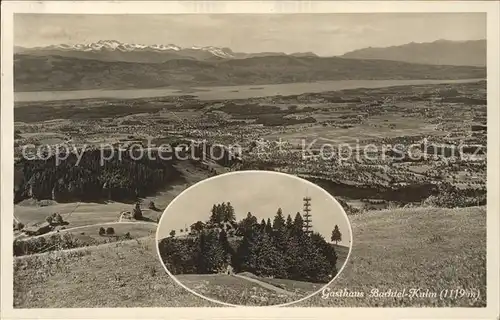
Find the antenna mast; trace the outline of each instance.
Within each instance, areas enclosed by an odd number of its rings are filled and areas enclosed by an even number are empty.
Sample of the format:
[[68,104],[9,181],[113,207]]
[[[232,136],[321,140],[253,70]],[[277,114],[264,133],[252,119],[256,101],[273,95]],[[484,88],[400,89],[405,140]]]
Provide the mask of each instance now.
[[310,211],[311,213],[311,203],[310,205],[311,198],[307,196],[303,198],[304,204],[304,210],[303,208],[304,216],[304,232],[308,235],[310,235],[312,232],[312,226],[311,222],[312,222]]

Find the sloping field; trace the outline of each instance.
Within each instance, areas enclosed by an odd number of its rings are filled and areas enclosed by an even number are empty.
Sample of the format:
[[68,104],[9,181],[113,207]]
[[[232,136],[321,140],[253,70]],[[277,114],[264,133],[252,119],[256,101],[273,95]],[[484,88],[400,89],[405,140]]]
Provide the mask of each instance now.
[[[296,305],[299,306],[393,307],[402,306],[425,306],[484,307],[486,303],[486,211],[484,207],[459,209],[421,208],[387,211],[377,211],[351,217],[354,241],[350,259],[343,271],[330,287],[331,292],[345,289],[364,293],[364,297],[324,297],[320,294]],[[154,238],[142,241],[136,240],[89,248],[28,257],[16,258],[14,262],[14,304],[15,308],[100,307],[171,307],[178,306],[189,307],[214,305],[189,293],[170,279],[159,262],[154,244]],[[457,288],[480,290],[480,299],[465,297],[457,299],[415,298],[379,298],[369,297],[371,290],[402,290],[412,288],[437,292],[443,289]],[[266,304],[283,302],[267,300]]]
[[334,245],[335,251],[337,255],[337,261],[336,266],[337,264],[337,268],[340,272],[340,270],[346,262],[349,252],[349,247],[344,246],[340,245]]
[[108,203],[55,203],[55,204],[42,207],[25,205],[14,205],[14,214],[17,219],[26,225],[45,221],[45,218],[53,213],[60,213],[64,220],[69,222],[68,228],[115,221],[118,221],[121,211],[131,211],[134,205],[115,202]]
[[[421,307],[425,306],[484,307],[486,303],[486,211],[483,206],[457,209],[423,208],[373,212],[353,218],[353,249],[346,267],[337,280],[329,287],[331,292],[346,289],[352,292],[357,291],[365,293],[363,298],[329,297],[325,299],[319,294],[302,304],[309,306],[403,306]],[[476,300],[472,298],[449,299],[429,298],[380,298],[370,297],[370,291],[377,288],[380,292],[412,289],[412,288],[439,293],[442,290],[450,288],[472,290],[480,290],[481,296]]]
[[[73,238],[78,239],[83,246],[110,242],[112,237],[124,237],[127,233],[130,235],[130,239],[143,238],[155,234],[157,226],[157,223],[136,221],[134,222],[116,222],[85,226],[77,227],[70,229],[55,231],[45,234],[28,238],[27,242],[33,240],[40,238],[44,238],[48,239],[57,232],[60,235],[71,234]],[[99,235],[99,230],[101,227],[105,229],[110,228],[114,229],[114,235]]]
[[185,303],[192,306],[209,306],[206,301],[193,295],[170,279],[157,259],[154,244],[154,237],[143,240],[135,240],[103,245],[93,248],[81,248],[67,252],[63,252],[17,258],[15,263],[14,288],[15,307],[26,308],[97,307],[145,307],[153,305],[158,306],[183,307]]

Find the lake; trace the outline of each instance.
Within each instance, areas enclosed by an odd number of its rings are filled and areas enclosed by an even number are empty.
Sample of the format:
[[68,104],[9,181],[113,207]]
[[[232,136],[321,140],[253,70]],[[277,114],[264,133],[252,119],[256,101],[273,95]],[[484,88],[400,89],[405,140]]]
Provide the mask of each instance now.
[[104,99],[108,98],[113,99],[132,99],[187,95],[191,95],[196,97],[201,100],[234,99],[243,99],[281,95],[293,95],[307,93],[316,93],[328,91],[336,91],[348,89],[367,88],[378,88],[395,86],[435,84],[454,83],[465,83],[481,81],[486,79],[437,80],[432,80],[427,79],[423,80],[345,80],[323,81],[304,83],[273,84],[265,85],[224,86],[212,87],[194,87],[186,89],[170,88],[140,89],[106,90],[53,91],[33,92],[14,92],[14,102],[54,101],[55,100]]

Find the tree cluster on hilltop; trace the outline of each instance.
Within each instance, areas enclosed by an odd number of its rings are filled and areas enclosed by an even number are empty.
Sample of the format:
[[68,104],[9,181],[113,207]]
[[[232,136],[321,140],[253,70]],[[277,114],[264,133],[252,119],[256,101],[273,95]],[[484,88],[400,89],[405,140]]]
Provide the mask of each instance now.
[[57,163],[56,157],[52,156],[46,160],[39,159],[35,160],[21,159],[19,164],[22,168],[23,177],[19,188],[15,193],[15,202],[30,198],[39,199],[51,199],[62,202],[75,201],[120,200],[134,200],[138,197],[145,196],[155,191],[167,182],[176,178],[179,174],[172,165],[172,161],[165,161],[158,158],[154,159],[145,156],[140,158],[127,152],[115,153],[113,157],[105,152],[101,155],[101,150],[88,150],[83,153],[79,162],[77,155],[71,154],[65,159]]
[[439,192],[435,195],[431,195],[423,201],[423,206],[430,206],[451,208],[462,207],[477,206],[486,205],[487,201],[486,189],[474,188],[459,188],[448,182],[438,184]]
[[190,237],[182,238],[168,237],[159,242],[160,253],[165,264],[171,273],[176,274],[192,273],[201,274],[223,272],[229,264],[233,267],[235,272],[250,272],[259,276],[273,277],[312,282],[327,282],[337,275],[336,261],[337,257],[334,247],[318,233],[313,233],[309,236],[304,231],[304,221],[299,212],[293,218],[289,215],[285,218],[280,208],[272,221],[263,219],[259,222],[256,216],[249,212],[245,218],[236,223],[234,209],[230,203],[223,203],[213,206],[209,220],[206,223],[199,221],[191,225]]

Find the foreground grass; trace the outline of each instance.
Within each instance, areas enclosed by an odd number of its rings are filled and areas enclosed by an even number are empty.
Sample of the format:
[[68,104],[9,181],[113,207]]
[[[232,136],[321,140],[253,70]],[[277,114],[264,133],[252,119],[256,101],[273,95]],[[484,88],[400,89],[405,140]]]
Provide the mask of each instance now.
[[211,306],[206,300],[197,297],[178,285],[168,276],[158,260],[154,246],[154,237],[141,240],[135,240],[105,245],[101,247],[85,248],[67,253],[63,252],[17,258],[14,267],[14,307],[25,308],[62,308],[66,307],[79,308],[104,307],[139,307],[160,306],[171,307],[194,306]]
[[337,262],[336,264],[338,272],[343,267],[346,262],[349,253],[349,249],[351,248],[345,246],[339,245],[334,245],[335,251],[337,255]]
[[[345,269],[329,287],[331,291],[346,289],[350,291],[360,291],[366,293],[364,298],[323,298],[320,293],[297,306],[339,306],[376,307],[425,306],[484,307],[486,303],[486,211],[484,207],[473,208],[450,209],[424,208],[374,212],[353,218],[353,250]],[[478,300],[471,298],[452,299],[420,298],[415,299],[381,298],[369,297],[370,290],[376,289],[380,291],[393,290],[405,290],[412,288],[437,292],[446,289],[467,289],[480,290],[481,295]]]
[[261,306],[281,304],[295,301],[302,296],[290,296],[269,290],[249,281],[229,275],[180,275],[175,277],[184,285],[197,293],[215,300],[231,304],[253,306]]
[[[352,217],[353,237],[353,250],[344,270],[329,287],[331,291],[344,290],[365,292],[365,296],[357,298],[344,297],[324,298],[319,294],[293,306],[397,307],[440,306],[467,307],[472,306],[481,307],[486,305],[486,212],[484,207],[457,209],[422,208],[372,212]],[[14,259],[14,304],[15,308],[100,307],[179,307],[218,306],[191,294],[169,278],[160,264],[152,237],[144,241],[132,241],[89,248],[68,254],[62,252]],[[482,292],[478,301],[470,298],[440,300],[433,298],[402,299],[392,298],[370,298],[369,293],[374,288],[382,291],[414,288],[438,292],[444,289],[478,289]],[[221,285],[221,291],[231,296],[233,303],[239,303],[236,294],[230,286],[227,290]],[[282,297],[276,297],[277,301],[267,300],[266,304],[282,303]]]
[[324,286],[324,284],[312,283],[308,282],[274,278],[274,279],[262,277],[257,276],[243,271],[242,275],[255,279],[259,280],[290,292],[296,293],[296,299],[300,299],[318,291]]

